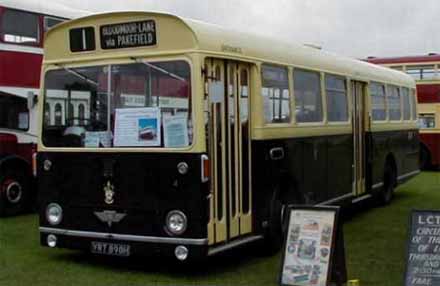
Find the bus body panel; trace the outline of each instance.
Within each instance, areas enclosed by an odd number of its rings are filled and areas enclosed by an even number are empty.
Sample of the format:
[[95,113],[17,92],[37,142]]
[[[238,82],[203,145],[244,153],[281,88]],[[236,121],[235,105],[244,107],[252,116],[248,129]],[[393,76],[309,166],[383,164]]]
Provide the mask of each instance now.
[[440,133],[420,133],[420,139],[421,141],[428,150],[431,162],[432,165],[437,166],[435,165],[440,165],[440,147],[439,149],[440,143]]
[[[133,254],[152,255],[156,251],[172,256],[176,245],[165,242],[165,246],[175,245],[170,253],[167,247],[159,251],[162,247],[161,238],[194,239],[204,240],[207,236],[208,207],[207,202],[208,184],[200,181],[201,168],[200,159],[201,154],[169,154],[159,153],[151,154],[139,153],[129,154],[71,153],[51,153],[39,152],[38,157],[40,221],[40,228],[59,229],[84,232],[85,234],[76,236],[62,235],[58,237],[60,247],[75,248],[90,248],[91,241],[119,242],[109,236],[107,240],[92,239],[91,235],[99,233],[154,238],[160,241],[146,244],[125,241],[131,245]],[[188,222],[187,230],[180,236],[169,235],[165,227],[166,213],[173,210],[180,210],[187,216]],[[46,217],[46,207],[51,203],[58,203],[63,209],[63,222],[55,226],[48,224]],[[105,211],[116,212],[124,215],[123,219],[110,225],[100,220],[97,214]],[[110,183],[113,187],[113,201],[110,205],[106,200],[105,187]],[[181,175],[176,166],[181,162],[185,162],[189,167],[187,175]],[[47,159],[51,161],[51,168],[48,172],[42,167]],[[42,231],[41,238],[42,244],[45,245],[47,234]],[[197,252],[204,251],[205,246],[199,246]]]
[[377,190],[382,182],[383,183],[384,168],[386,164],[388,156],[395,163],[397,179],[400,180],[407,179],[418,172],[419,141],[417,128],[412,130],[376,132],[368,132],[366,135],[368,144],[367,145],[367,157],[371,166],[370,171],[371,169],[371,188],[376,185]]

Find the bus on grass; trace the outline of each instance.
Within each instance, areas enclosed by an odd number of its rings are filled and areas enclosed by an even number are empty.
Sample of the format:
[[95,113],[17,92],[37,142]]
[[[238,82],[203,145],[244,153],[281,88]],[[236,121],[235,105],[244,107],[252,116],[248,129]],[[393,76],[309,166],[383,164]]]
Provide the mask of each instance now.
[[0,2],[0,215],[13,215],[28,209],[35,201],[36,190],[34,179],[35,173],[32,169],[32,159],[36,151],[36,105],[39,88],[41,66],[43,55],[43,45],[44,33],[53,26],[67,19],[85,14],[56,4],[44,5],[40,1],[22,0]]
[[418,110],[421,146],[420,151],[420,160],[421,168],[426,169],[440,166],[440,69],[440,55],[432,53],[427,55],[386,58],[379,58],[371,57],[367,59],[369,62],[382,65],[396,70],[403,71],[415,79],[417,88]]
[[58,97],[67,98],[67,106],[78,97],[84,101],[84,114],[79,116],[65,108],[58,123],[41,118],[39,123],[38,168],[40,195],[40,233],[42,246],[79,249],[105,255],[164,255],[182,260],[212,255],[252,241],[263,241],[266,250],[279,248],[281,240],[283,208],[288,204],[349,204],[372,197],[388,203],[397,184],[417,174],[419,149],[414,79],[404,74],[374,65],[329,54],[315,49],[267,38],[231,31],[218,26],[166,14],[145,12],[118,12],[91,16],[63,23],[47,33],[39,110],[44,115],[50,103]]

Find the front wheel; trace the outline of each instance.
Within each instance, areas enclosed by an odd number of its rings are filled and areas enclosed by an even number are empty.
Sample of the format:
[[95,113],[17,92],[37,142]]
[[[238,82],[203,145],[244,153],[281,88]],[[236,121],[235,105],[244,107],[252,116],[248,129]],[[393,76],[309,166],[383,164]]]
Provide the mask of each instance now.
[[29,186],[28,179],[23,172],[17,170],[11,169],[13,170],[8,170],[2,174],[0,174],[0,215],[5,216],[10,216],[15,215],[21,213],[26,210],[28,202],[29,191],[28,193]]
[[265,230],[263,244],[263,253],[269,255],[276,253],[276,252],[282,248],[284,230],[283,223],[283,213],[284,207],[278,197],[278,193],[274,191],[274,195],[270,203],[269,210],[269,217],[267,222],[267,226]]

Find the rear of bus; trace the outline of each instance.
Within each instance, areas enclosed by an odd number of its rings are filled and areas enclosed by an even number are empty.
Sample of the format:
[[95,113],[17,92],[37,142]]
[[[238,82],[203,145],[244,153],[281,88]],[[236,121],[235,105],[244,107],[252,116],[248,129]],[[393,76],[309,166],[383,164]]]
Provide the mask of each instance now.
[[154,255],[175,256],[179,259],[207,255],[207,204],[208,186],[204,166],[206,162],[205,147],[203,129],[203,117],[202,99],[194,95],[203,93],[203,86],[197,78],[200,74],[200,65],[195,54],[189,52],[195,45],[194,35],[177,18],[161,14],[131,13],[114,13],[87,17],[62,24],[48,33],[46,40],[40,106],[40,113],[46,115],[40,123],[38,166],[40,197],[40,232],[42,246],[80,249],[94,253],[119,256]]

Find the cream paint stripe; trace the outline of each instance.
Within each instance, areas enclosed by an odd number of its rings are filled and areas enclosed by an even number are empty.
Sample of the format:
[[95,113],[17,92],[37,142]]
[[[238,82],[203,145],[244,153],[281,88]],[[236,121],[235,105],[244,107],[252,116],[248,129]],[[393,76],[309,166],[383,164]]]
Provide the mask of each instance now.
[[17,52],[26,53],[30,53],[34,54],[43,55],[43,48],[37,47],[28,46],[12,44],[8,44],[0,43],[0,51]]

